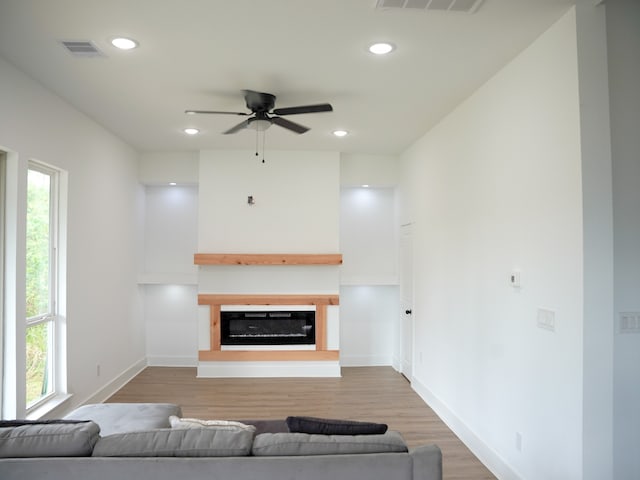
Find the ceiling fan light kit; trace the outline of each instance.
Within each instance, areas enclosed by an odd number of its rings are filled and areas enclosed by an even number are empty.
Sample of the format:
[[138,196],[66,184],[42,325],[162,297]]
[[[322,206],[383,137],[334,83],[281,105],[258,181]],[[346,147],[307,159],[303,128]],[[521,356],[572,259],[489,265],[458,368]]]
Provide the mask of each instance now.
[[254,118],[248,120],[249,124],[248,122],[247,128],[250,128],[255,130],[259,132],[267,130],[271,125],[271,121],[270,121],[266,119]]

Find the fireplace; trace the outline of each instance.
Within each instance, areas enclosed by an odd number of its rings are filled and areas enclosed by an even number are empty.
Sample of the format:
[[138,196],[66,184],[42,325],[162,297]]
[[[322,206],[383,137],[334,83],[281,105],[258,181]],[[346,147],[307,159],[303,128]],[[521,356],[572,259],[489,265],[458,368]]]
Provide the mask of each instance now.
[[267,310],[251,311],[221,311],[220,318],[220,342],[222,346],[239,345],[249,346],[264,345],[315,345],[315,311],[307,310],[277,310],[273,311]]
[[[340,377],[339,350],[339,327],[338,318],[339,298],[338,294],[262,294],[198,293],[198,302],[201,307],[201,328],[206,327],[206,333],[198,353],[198,376],[214,378],[251,377]],[[276,326],[264,324],[270,315]],[[232,322],[227,322],[228,318],[238,321],[238,326],[231,328]],[[308,338],[302,341],[302,332]]]

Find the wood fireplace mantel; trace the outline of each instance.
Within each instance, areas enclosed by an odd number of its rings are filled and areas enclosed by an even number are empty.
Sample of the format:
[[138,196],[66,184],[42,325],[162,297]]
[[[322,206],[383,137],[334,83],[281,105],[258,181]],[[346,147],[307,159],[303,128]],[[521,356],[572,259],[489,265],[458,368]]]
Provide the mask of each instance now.
[[245,254],[223,253],[196,253],[194,256],[194,264],[197,265],[298,265],[338,265],[342,264],[342,254]]

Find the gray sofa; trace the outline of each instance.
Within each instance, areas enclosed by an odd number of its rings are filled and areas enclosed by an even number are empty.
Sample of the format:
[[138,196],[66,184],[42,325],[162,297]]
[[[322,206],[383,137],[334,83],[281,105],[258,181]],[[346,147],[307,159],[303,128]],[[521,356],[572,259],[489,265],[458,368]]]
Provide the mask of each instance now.
[[442,459],[440,449],[434,445],[408,449],[400,433],[392,431],[371,435],[331,435],[292,433],[285,431],[263,432],[259,423],[241,427],[222,425],[185,427],[183,423],[171,428],[170,420],[181,416],[180,407],[169,404],[101,404],[81,407],[60,421],[53,423],[0,426],[0,477],[4,480],[44,479],[51,480],[105,480],[110,479],[161,480],[281,480],[285,479],[322,480],[442,480]]

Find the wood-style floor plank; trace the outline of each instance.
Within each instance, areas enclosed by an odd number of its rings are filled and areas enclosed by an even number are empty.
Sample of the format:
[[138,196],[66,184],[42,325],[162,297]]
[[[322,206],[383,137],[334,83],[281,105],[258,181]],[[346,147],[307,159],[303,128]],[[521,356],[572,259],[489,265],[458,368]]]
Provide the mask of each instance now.
[[495,478],[411,388],[406,379],[390,367],[374,367],[342,368],[342,378],[280,378],[224,379],[196,378],[196,368],[148,367],[110,398],[107,402],[167,402],[181,405],[184,416],[205,419],[283,419],[291,415],[298,415],[380,422],[388,424],[389,428],[401,432],[410,447],[434,443],[442,449],[444,480],[487,480]]

